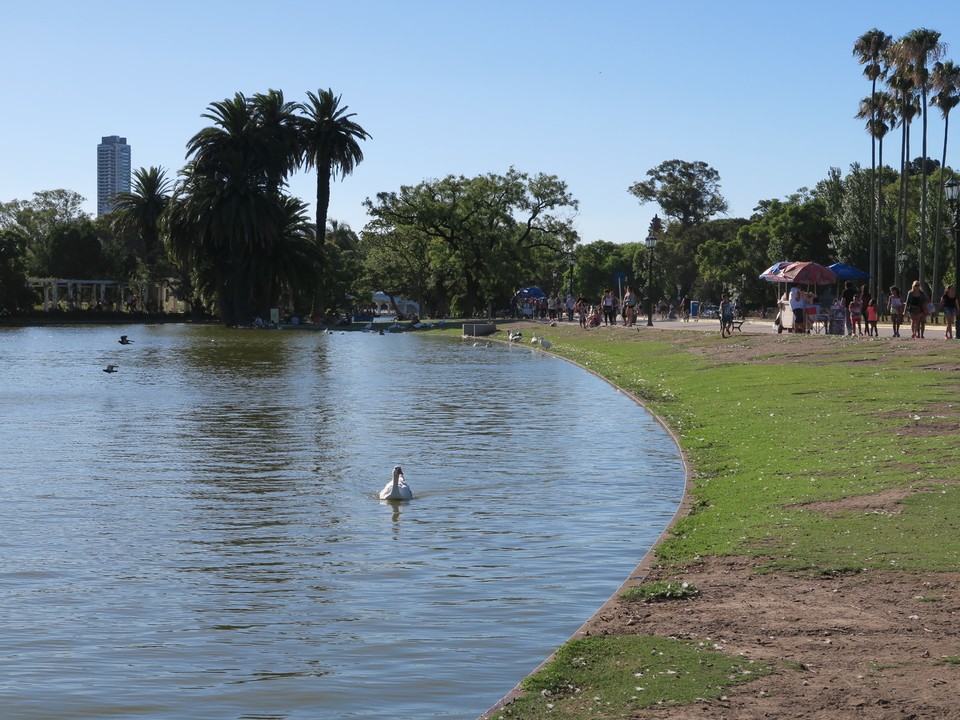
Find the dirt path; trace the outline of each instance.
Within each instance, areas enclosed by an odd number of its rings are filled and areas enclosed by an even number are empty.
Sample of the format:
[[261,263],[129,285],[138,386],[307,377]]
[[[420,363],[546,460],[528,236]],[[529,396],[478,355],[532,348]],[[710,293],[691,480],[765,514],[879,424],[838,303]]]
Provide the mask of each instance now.
[[692,582],[700,592],[694,599],[650,604],[625,603],[613,597],[582,630],[580,634],[637,633],[713,642],[724,653],[766,661],[778,669],[774,674],[732,689],[724,698],[675,709],[640,711],[633,718],[739,718],[825,718],[960,718],[958,691],[960,676],[960,574],[859,574],[827,578],[804,578],[756,573],[747,559],[715,558],[668,579],[655,569],[646,579]]

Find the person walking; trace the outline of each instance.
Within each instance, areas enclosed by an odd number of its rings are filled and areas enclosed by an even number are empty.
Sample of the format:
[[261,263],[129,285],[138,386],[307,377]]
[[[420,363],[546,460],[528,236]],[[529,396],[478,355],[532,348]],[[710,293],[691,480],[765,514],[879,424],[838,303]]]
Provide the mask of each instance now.
[[872,299],[867,304],[865,310],[865,324],[868,336],[878,337],[878,314],[876,301]]
[[574,308],[578,318],[581,329],[587,329],[587,307],[585,299],[581,296],[576,300]]
[[862,313],[863,307],[860,295],[855,295],[849,304],[848,311],[851,328],[851,335],[854,334],[853,330],[855,329],[857,335],[863,335],[861,323],[862,319]]
[[953,339],[953,332],[958,310],[958,300],[954,285],[951,285],[946,288],[940,301],[939,306],[943,313],[945,324],[945,339]]
[[904,302],[899,287],[894,285],[889,288],[888,310],[891,317],[893,332],[893,337],[900,337],[900,328],[902,324],[904,315]]
[[911,319],[912,339],[923,338],[924,334],[926,307],[929,301],[926,295],[923,291],[919,281],[914,281],[905,299],[905,308]]

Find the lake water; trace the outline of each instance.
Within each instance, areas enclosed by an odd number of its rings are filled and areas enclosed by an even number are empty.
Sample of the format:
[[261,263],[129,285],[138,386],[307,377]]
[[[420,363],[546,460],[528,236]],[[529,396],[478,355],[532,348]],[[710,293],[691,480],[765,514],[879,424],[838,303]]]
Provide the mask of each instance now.
[[[162,326],[0,328],[0,714],[6,720],[33,718],[265,719],[370,718],[476,718],[577,629],[618,587],[672,517],[682,493],[683,469],[673,442],[645,410],[597,378],[563,361],[524,348],[415,334],[237,331],[216,327]],[[398,463],[416,495],[410,503],[389,504],[376,497]],[[116,342],[122,332],[131,336],[131,346]]]

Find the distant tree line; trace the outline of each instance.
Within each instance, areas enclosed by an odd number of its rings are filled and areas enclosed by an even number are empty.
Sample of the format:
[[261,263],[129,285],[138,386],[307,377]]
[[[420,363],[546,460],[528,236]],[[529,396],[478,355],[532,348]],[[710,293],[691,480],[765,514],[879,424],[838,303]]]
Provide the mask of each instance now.
[[[202,116],[211,123],[187,141],[187,163],[174,180],[157,166],[135,170],[131,192],[116,196],[114,212],[93,221],[80,210],[84,198],[66,189],[37,192],[32,199],[0,203],[0,313],[25,312],[38,300],[24,285],[26,276],[168,281],[194,309],[215,313],[227,324],[243,324],[279,305],[322,315],[340,312],[378,290],[416,300],[431,314],[469,317],[506,311],[516,289],[533,284],[548,292],[583,294],[588,300],[628,284],[656,299],[685,295],[707,299],[732,290],[748,305],[770,304],[771,288],[756,276],[778,260],[842,261],[871,272],[875,295],[888,284],[919,276],[934,290],[952,281],[952,244],[940,241],[952,228],[954,218],[943,197],[944,183],[955,175],[946,165],[947,121],[944,125],[942,160],[927,157],[926,116],[932,106],[946,119],[960,100],[960,71],[943,57],[939,32],[917,29],[897,41],[874,29],[855,41],[854,51],[872,88],[855,113],[865,121],[872,148],[871,167],[829,168],[826,178],[785,198],[760,199],[749,218],[729,218],[718,171],[701,161],[665,160],[626,190],[642,204],[654,203],[662,215],[651,267],[645,243],[584,242],[575,228],[578,203],[561,178],[514,169],[471,177],[453,175],[378,193],[363,203],[369,219],[359,234],[328,215],[332,179],[350,174],[363,160],[361,143],[371,138],[331,89],[308,93],[305,103],[288,102],[279,90],[213,102]],[[311,223],[304,203],[286,192],[289,175],[303,168],[317,173],[316,214]],[[897,168],[883,163],[884,138],[893,128],[901,128]],[[909,161],[913,120],[919,119],[922,154]]]

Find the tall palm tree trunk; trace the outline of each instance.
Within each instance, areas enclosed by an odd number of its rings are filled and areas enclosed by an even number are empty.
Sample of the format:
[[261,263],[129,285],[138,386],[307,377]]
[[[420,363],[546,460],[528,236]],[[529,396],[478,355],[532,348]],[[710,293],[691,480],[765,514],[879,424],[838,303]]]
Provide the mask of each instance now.
[[925,274],[925,252],[926,230],[927,202],[928,176],[927,149],[927,129],[928,123],[927,94],[924,86],[921,93],[922,101],[921,108],[922,134],[921,181],[920,235],[919,240],[918,278],[923,285]]
[[944,116],[944,136],[941,165],[940,170],[939,193],[934,226],[935,232],[934,237],[932,291],[935,295],[938,291],[940,279],[940,244],[942,232],[941,227],[941,212],[944,196],[944,192],[946,168],[947,147],[949,115],[947,112]]
[[899,269],[899,262],[900,254],[904,251],[906,242],[906,190],[908,174],[907,164],[905,159],[908,153],[909,123],[904,119],[902,126],[901,152],[900,163],[900,185],[898,197],[897,222],[896,255],[895,259],[898,264],[898,284],[902,289],[904,285],[904,276],[903,271]]
[[876,198],[877,204],[876,216],[877,226],[876,267],[875,266],[877,292],[874,297],[879,298],[883,291],[883,273],[882,269],[883,255],[883,198],[884,196],[882,178],[883,158],[883,138],[881,137],[878,142],[878,161],[881,177],[877,183],[879,191]]
[[316,215],[316,241],[319,252],[317,253],[316,288],[314,294],[314,313],[325,313],[326,308],[320,306],[323,302],[323,288],[326,270],[325,263],[324,246],[326,239],[326,227],[329,208],[332,169],[328,163],[325,170],[318,165],[317,171],[318,175],[317,186]]

